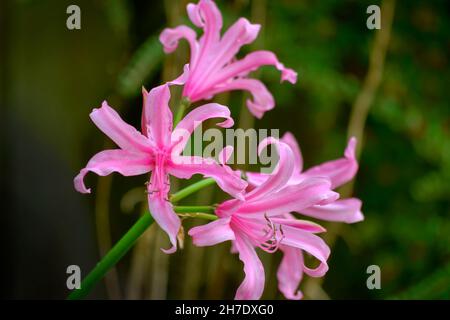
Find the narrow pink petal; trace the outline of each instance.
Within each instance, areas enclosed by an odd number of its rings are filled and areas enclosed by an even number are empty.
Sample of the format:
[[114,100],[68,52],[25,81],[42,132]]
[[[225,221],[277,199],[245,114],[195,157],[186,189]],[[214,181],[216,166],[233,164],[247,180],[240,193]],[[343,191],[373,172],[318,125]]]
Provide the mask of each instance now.
[[152,138],[155,143],[160,147],[165,146],[169,144],[172,130],[172,126],[173,116],[168,104],[170,99],[170,92],[168,84],[164,84],[153,89],[148,93],[145,99],[144,113],[146,118],[145,120],[147,129],[147,136]]
[[191,55],[191,61],[195,60],[195,58],[198,53],[198,44],[196,40],[196,35],[195,31],[185,25],[181,25],[175,28],[168,28],[164,29],[160,35],[159,39],[162,44],[164,48],[165,53],[172,53],[177,49],[180,39],[186,39],[190,45]]
[[[203,28],[204,33],[199,42],[199,50],[195,60],[191,60],[191,79],[197,79],[203,72],[209,58],[211,51],[215,49],[220,39],[220,33],[222,26],[222,17],[218,8],[214,2],[210,0],[200,0],[199,5],[188,5],[188,14],[194,24]],[[184,92],[189,92],[191,86],[195,85],[195,81],[188,81],[184,89]],[[190,97],[188,94],[184,96]]]
[[285,144],[271,137],[265,139],[259,144],[258,149],[258,153],[261,154],[262,150],[270,144],[274,144],[278,150],[279,158],[277,165],[274,171],[263,184],[259,186],[245,196],[247,201],[258,199],[266,195],[277,191],[281,188],[284,187],[289,180],[293,172],[294,166],[294,159],[292,151],[287,144]]
[[190,66],[189,64],[185,64],[183,68],[183,72],[180,76],[175,79],[166,83],[169,85],[184,85],[187,81],[189,77],[190,71]]
[[238,289],[235,296],[235,300],[253,300],[260,299],[264,290],[265,276],[264,268],[252,244],[244,237],[246,236],[236,234],[236,239],[235,244],[236,248],[239,253],[239,259],[243,262],[244,266],[245,277]]
[[328,269],[327,260],[330,254],[330,249],[323,240],[319,237],[309,232],[304,231],[300,229],[287,226],[283,226],[284,237],[281,242],[284,245],[304,250],[313,256],[320,261],[320,265],[317,268],[313,269],[306,267],[303,268],[306,273],[311,276],[318,277],[323,276]]
[[258,214],[265,213],[271,216],[278,215],[293,211],[298,212],[313,205],[329,203],[336,200],[340,195],[330,190],[331,185],[329,180],[325,178],[318,178],[314,177],[306,179],[297,185],[289,186],[273,194],[268,195],[260,199],[243,204],[239,209],[239,213],[250,214]]
[[358,164],[355,156],[356,138],[352,137],[349,141],[346,149],[344,155],[346,157],[335,160],[326,162],[320,165],[311,168],[305,171],[302,175],[309,176],[322,176],[327,177],[331,180],[332,184],[332,189],[340,186],[353,179],[358,169]]
[[277,272],[278,286],[279,289],[287,299],[294,300],[298,300],[303,298],[303,294],[298,288],[301,281],[303,277],[303,264],[304,266],[302,250],[284,245],[280,245],[280,249],[283,253],[283,257],[281,261]]
[[253,100],[247,100],[247,105],[251,113],[260,120],[266,111],[273,109],[276,104],[272,95],[261,81],[253,79],[236,79],[225,83],[221,84],[198,93],[196,91],[195,95],[190,97],[192,101],[196,101],[204,99],[209,99],[213,96],[219,93],[236,90],[240,90],[249,91],[252,95]]
[[223,118],[226,120],[217,124],[224,128],[228,128],[233,126],[234,122],[231,116],[230,110],[225,106],[215,103],[211,103],[200,106],[194,109],[190,112],[179,122],[174,131],[171,138],[171,143],[177,143],[176,149],[173,151],[178,154],[182,152],[191,135],[197,127],[205,121],[209,119],[216,118]]
[[176,252],[177,247],[177,235],[179,231],[181,224],[180,220],[176,213],[174,212],[172,204],[167,200],[168,193],[164,191],[159,192],[153,188],[155,187],[149,184],[148,189],[149,193],[148,198],[149,209],[152,216],[158,224],[167,234],[172,245],[171,249],[160,249],[164,252],[168,254]]
[[151,152],[152,149],[150,141],[133,127],[124,122],[120,117],[116,111],[109,106],[105,100],[100,109],[95,109],[91,112],[90,117],[97,127],[117,144],[121,149],[139,152]]
[[262,66],[271,65],[275,66],[282,73],[281,78],[282,81],[286,80],[294,84],[295,84],[297,80],[297,76],[296,72],[290,69],[285,68],[283,64],[279,62],[276,56],[273,52],[261,50],[252,52],[247,55],[242,59],[229,64],[228,66],[222,69],[220,73],[216,76],[211,84],[211,86],[217,85],[226,81],[232,78],[239,77],[247,76],[249,73],[258,69]]
[[205,177],[209,177],[213,178],[222,190],[239,199],[243,198],[243,192],[247,186],[247,183],[241,179],[239,172],[232,171],[228,166],[224,166],[217,163],[212,159],[207,159],[195,156],[191,157],[185,156],[179,156],[174,163],[170,164],[168,168],[170,174],[183,179],[189,179],[195,174],[201,174]]
[[332,203],[325,205],[318,205],[303,209],[301,212],[301,214],[327,221],[332,221],[349,223],[353,223],[358,222],[364,220],[364,217],[361,211],[362,201],[356,198],[350,198],[346,199],[339,199]]
[[294,170],[296,173],[300,173],[303,169],[303,159],[300,148],[293,134],[289,132],[286,132],[280,140],[285,143],[290,147],[293,152],[294,157],[295,161],[294,166]]
[[98,153],[91,158],[85,168],[83,168],[74,180],[74,185],[76,190],[81,193],[90,193],[91,190],[86,188],[83,181],[86,174],[90,171],[96,173],[97,175],[104,176],[108,175],[113,172],[117,172],[125,176],[131,176],[143,174],[148,172],[152,169],[151,158],[147,155],[139,153],[119,149],[115,150],[106,150]]
[[192,237],[194,245],[199,246],[211,246],[226,241],[235,239],[234,233],[230,227],[229,222],[230,218],[226,218],[222,219],[219,219],[215,221],[208,223],[204,225],[195,227],[189,230],[188,234]]

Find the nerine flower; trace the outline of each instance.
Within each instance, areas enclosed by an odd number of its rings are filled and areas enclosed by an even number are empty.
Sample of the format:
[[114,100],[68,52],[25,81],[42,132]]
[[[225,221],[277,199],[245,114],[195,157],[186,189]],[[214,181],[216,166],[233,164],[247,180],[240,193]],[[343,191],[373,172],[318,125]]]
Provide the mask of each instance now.
[[90,159],[88,163],[73,180],[76,190],[82,193],[90,193],[90,189],[86,188],[83,181],[86,174],[90,171],[102,176],[117,172],[125,176],[139,175],[151,172],[150,180],[147,184],[147,189],[149,208],[154,219],[169,236],[172,248],[164,251],[169,254],[176,250],[176,237],[180,227],[180,219],[175,213],[171,204],[168,200],[168,195],[170,188],[169,175],[186,179],[195,174],[201,174],[205,176],[214,178],[219,186],[226,192],[237,198],[242,198],[241,194],[247,185],[245,181],[241,180],[238,172],[234,172],[229,168],[212,160],[199,157],[190,157],[181,155],[189,136],[202,121],[216,117],[225,118],[224,122],[218,124],[223,127],[229,127],[234,124],[227,107],[214,103],[207,104],[199,107],[188,114],[179,123],[173,132],[172,114],[168,105],[170,94],[168,83],[153,89],[149,92],[143,89],[142,133],[138,132],[135,128],[125,123],[115,111],[104,101],[100,109],[94,109],[90,115],[93,122],[118,145],[119,149],[101,151]]
[[247,105],[251,113],[258,118],[262,117],[264,113],[275,106],[274,98],[262,82],[248,77],[249,73],[264,65],[274,65],[281,73],[281,82],[286,80],[292,83],[296,83],[297,73],[291,69],[285,68],[283,64],[279,62],[275,54],[269,51],[254,51],[240,60],[236,60],[236,55],[242,46],[253,42],[259,33],[260,25],[250,23],[246,18],[239,18],[221,37],[222,21],[222,15],[213,0],[200,0],[198,4],[188,4],[187,9],[188,16],[194,25],[203,29],[203,35],[198,41],[195,31],[187,26],[181,25],[175,28],[167,28],[160,34],[160,39],[166,53],[170,53],[176,50],[180,39],[186,39],[190,47],[190,63],[184,70],[189,74],[182,94],[192,102],[210,98],[219,93],[234,90],[242,90],[249,91],[254,99],[247,101]]
[[233,242],[233,249],[239,253],[239,257],[244,265],[245,278],[236,292],[235,299],[259,299],[262,295],[265,281],[264,268],[254,249],[258,247],[267,252],[273,252],[282,246],[308,252],[320,261],[320,265],[314,269],[310,269],[302,265],[303,269],[316,276],[321,276],[328,270],[327,261],[330,251],[328,247],[322,239],[314,234],[325,230],[321,226],[308,221],[292,219],[284,216],[286,212],[299,212],[306,208],[316,205],[324,205],[336,200],[339,195],[330,190],[331,186],[329,179],[322,177],[309,177],[294,185],[287,185],[294,169],[293,153],[287,145],[274,139],[263,140],[259,147],[260,151],[268,144],[273,143],[278,146],[279,154],[279,160],[276,170],[261,184],[246,194],[244,200],[234,199],[226,201],[217,207],[216,212],[219,219],[205,225],[192,228],[189,232],[193,239],[194,244],[198,246],[209,246],[229,240]]
[[[294,166],[294,171],[287,184],[290,185],[295,185],[313,177],[326,177],[331,181],[331,185],[333,189],[342,185],[353,179],[358,169],[358,165],[355,155],[356,139],[352,137],[349,141],[344,153],[344,157],[339,159],[327,162],[309,169],[303,172],[303,161],[300,149],[294,137],[291,133],[286,133],[281,140],[291,147],[295,159]],[[302,278],[304,272],[311,276],[315,276],[315,274],[311,274],[310,270],[304,268],[304,260],[302,250],[282,245],[281,244],[280,249],[284,254],[277,273],[278,282],[280,291],[289,299],[298,299],[302,298],[302,292],[297,290]],[[352,223],[358,222],[364,219],[361,209],[361,200],[354,198],[339,199],[331,203],[323,205],[315,205],[304,208],[298,212],[304,215],[327,221],[334,221]],[[247,176],[250,187],[255,187],[272,178],[267,174],[247,172]],[[287,211],[284,217],[294,220],[295,218]]]

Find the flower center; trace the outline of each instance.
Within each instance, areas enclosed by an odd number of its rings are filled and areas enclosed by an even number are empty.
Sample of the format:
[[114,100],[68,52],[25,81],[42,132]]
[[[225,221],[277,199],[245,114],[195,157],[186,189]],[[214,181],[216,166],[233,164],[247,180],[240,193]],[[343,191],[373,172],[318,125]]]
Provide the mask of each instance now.
[[250,238],[254,245],[258,246],[258,247],[267,252],[272,253],[277,251],[281,242],[284,238],[284,233],[281,224],[275,224],[265,213],[263,222],[261,219],[244,218],[241,216],[233,216],[232,221],[233,225],[239,229]]

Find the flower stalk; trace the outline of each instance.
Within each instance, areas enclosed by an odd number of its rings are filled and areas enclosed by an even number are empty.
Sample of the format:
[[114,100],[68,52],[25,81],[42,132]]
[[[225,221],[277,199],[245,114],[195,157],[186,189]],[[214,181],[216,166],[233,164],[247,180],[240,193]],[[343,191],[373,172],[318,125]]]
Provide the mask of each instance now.
[[[139,219],[111,249],[101,260],[87,276],[82,280],[80,288],[73,291],[67,298],[69,300],[77,300],[85,298],[92,290],[95,286],[118,261],[130,250],[142,234],[153,224],[154,220],[150,212],[146,212]],[[199,218],[212,221],[218,219],[214,214],[214,206],[175,206],[173,210],[181,217]],[[205,179],[189,186],[172,195],[172,201],[178,201],[199,190],[214,183],[214,179]]]
[[139,219],[126,233],[112,248],[85,278],[82,280],[80,288],[75,290],[68,296],[67,300],[77,300],[85,298],[95,286],[105,275],[125,254],[133,246],[137,240],[154,221],[153,217],[149,214],[144,214]]

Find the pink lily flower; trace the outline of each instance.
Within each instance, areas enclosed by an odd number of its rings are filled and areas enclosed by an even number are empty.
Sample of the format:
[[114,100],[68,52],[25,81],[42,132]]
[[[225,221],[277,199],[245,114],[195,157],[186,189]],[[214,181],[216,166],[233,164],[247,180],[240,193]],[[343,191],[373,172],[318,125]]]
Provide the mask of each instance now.
[[[295,159],[294,166],[294,172],[288,181],[288,185],[295,185],[306,179],[313,177],[326,177],[331,181],[332,189],[339,187],[354,178],[358,169],[358,165],[355,155],[356,139],[352,137],[349,141],[344,153],[344,157],[336,160],[330,161],[302,172],[303,166],[303,161],[300,148],[294,137],[291,133],[286,133],[280,140],[290,146]],[[303,255],[302,250],[282,245],[280,249],[284,254],[277,273],[279,285],[279,290],[289,299],[301,299],[302,295],[301,291],[296,291],[303,277],[303,271],[309,275],[314,276],[308,269],[304,269],[303,264]],[[297,212],[303,215],[323,220],[350,223],[362,221],[364,217],[361,211],[362,203],[360,199],[354,198],[340,199],[328,204],[306,207]],[[251,187],[255,187],[271,178],[269,174],[253,173],[247,172],[248,181]],[[285,216],[291,219],[296,219],[287,212]]]
[[283,64],[279,62],[275,54],[269,51],[256,51],[249,54],[241,60],[236,60],[236,55],[241,47],[254,41],[259,33],[260,25],[250,23],[246,18],[241,18],[236,22],[221,36],[222,22],[222,16],[216,4],[211,0],[200,0],[198,4],[188,4],[187,8],[188,16],[194,25],[203,29],[203,35],[198,41],[195,31],[185,25],[181,25],[175,28],[167,28],[160,34],[160,39],[166,53],[170,53],[176,50],[180,39],[186,39],[190,46],[191,55],[189,65],[184,69],[189,75],[182,95],[193,102],[205,99],[210,99],[216,94],[233,90],[243,90],[248,91],[252,94],[253,100],[247,100],[247,105],[251,113],[258,118],[262,117],[264,113],[275,106],[274,98],[262,82],[248,77],[249,73],[264,65],[274,65],[281,73],[281,81],[288,81],[294,84],[297,79],[297,73],[291,69],[285,68]]
[[275,144],[279,151],[279,161],[275,172],[264,182],[245,195],[244,200],[235,199],[226,201],[217,207],[216,212],[219,219],[205,225],[192,228],[188,233],[193,239],[193,243],[198,246],[209,246],[229,240],[233,242],[233,249],[239,253],[239,257],[244,265],[245,278],[236,292],[235,299],[259,299],[262,295],[265,281],[264,268],[255,251],[256,246],[269,253],[276,251],[281,246],[307,251],[321,262],[316,269],[310,269],[302,265],[302,268],[317,276],[322,276],[328,270],[327,261],[330,251],[328,247],[322,239],[314,234],[325,231],[322,227],[309,221],[286,218],[283,214],[293,211],[297,212],[314,205],[323,205],[337,200],[338,194],[330,190],[331,184],[329,179],[320,177],[309,177],[296,185],[287,185],[294,169],[293,153],[287,145],[269,137],[259,145],[260,152],[268,144]]
[[115,111],[104,101],[100,109],[94,109],[90,115],[91,119],[97,126],[101,130],[118,145],[120,149],[106,150],[101,152],[92,157],[87,164],[74,179],[74,185],[76,190],[82,193],[90,193],[90,189],[86,188],[83,181],[86,174],[90,171],[102,176],[117,172],[125,176],[139,175],[151,172],[150,180],[147,184],[148,203],[150,211],[155,220],[168,235],[173,248],[163,251],[167,253],[172,253],[176,251],[176,239],[181,223],[168,199],[168,194],[170,189],[169,174],[179,178],[188,179],[195,174],[201,174],[206,177],[212,177],[223,190],[235,197],[242,198],[242,193],[247,184],[240,177],[239,172],[234,172],[229,168],[212,160],[198,157],[189,157],[181,155],[189,136],[202,121],[216,117],[225,118],[225,121],[217,124],[222,127],[229,127],[234,124],[227,107],[214,103],[204,105],[195,109],[183,118],[173,132],[172,114],[168,105],[170,98],[169,85],[165,84],[155,88],[148,92],[143,88],[142,133],[138,132],[135,128],[125,123]]

